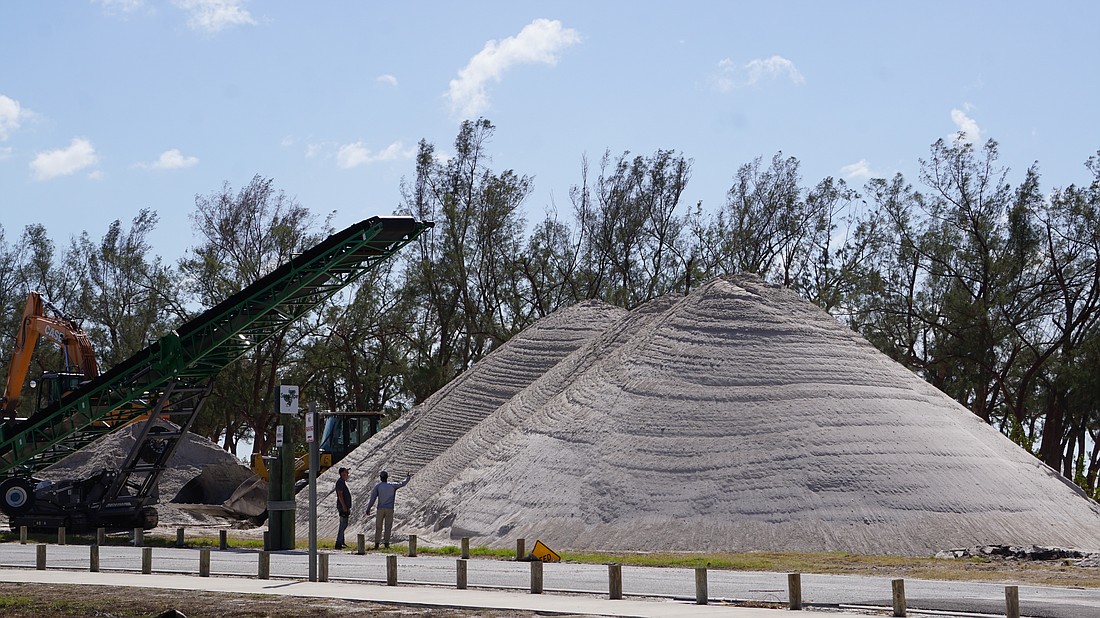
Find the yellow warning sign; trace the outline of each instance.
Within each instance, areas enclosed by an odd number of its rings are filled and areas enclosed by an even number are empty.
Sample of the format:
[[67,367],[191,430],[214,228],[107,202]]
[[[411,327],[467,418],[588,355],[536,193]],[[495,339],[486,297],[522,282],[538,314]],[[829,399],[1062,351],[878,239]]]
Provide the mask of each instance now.
[[541,562],[560,562],[561,558],[558,554],[545,545],[539,540],[537,540],[532,550],[531,554]]

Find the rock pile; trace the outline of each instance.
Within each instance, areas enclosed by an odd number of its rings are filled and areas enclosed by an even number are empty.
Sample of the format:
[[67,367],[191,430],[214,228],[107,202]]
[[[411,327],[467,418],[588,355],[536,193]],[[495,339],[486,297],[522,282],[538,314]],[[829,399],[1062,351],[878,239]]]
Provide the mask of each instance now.
[[[591,303],[563,310],[536,323],[355,451],[342,464],[353,469],[354,527],[372,527],[363,512],[371,485],[382,468],[396,478],[414,472],[414,480],[398,494],[397,529],[428,542],[451,543],[466,535],[476,544],[506,547],[517,538],[537,538],[554,548],[617,551],[743,551],[754,550],[845,551],[872,554],[931,555],[941,548],[999,544],[1053,546],[1100,550],[1100,506],[964,408],[873,348],[860,336],[794,294],[748,275],[715,279],[687,296],[658,299],[629,312]],[[319,531],[332,536],[337,524],[332,493],[322,499]],[[331,493],[334,471],[323,476],[318,486]],[[299,531],[309,522],[299,515]]]

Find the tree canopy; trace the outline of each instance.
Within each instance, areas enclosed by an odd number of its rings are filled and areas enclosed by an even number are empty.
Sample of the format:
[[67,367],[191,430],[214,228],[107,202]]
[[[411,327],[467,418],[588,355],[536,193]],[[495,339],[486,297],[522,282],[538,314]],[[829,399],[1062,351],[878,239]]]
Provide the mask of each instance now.
[[[495,128],[487,119],[462,122],[448,158],[421,140],[411,176],[402,182],[400,213],[435,222],[435,227],[381,269],[223,372],[196,430],[232,450],[245,438],[261,451],[274,441],[273,387],[280,382],[302,384],[304,397],[332,409],[380,410],[393,417],[428,397],[528,325],[564,306],[594,298],[630,309],[662,295],[686,293],[714,276],[746,271],[792,289],[866,337],[877,348],[937,387],[1096,497],[1100,458],[1100,151],[1085,162],[1081,183],[1045,190],[1037,163],[1016,179],[999,161],[998,143],[940,138],[920,160],[916,183],[901,176],[872,179],[857,189],[838,178],[803,180],[799,159],[780,152],[733,167],[730,188],[715,210],[681,202],[695,162],[672,149],[643,154],[604,152],[595,168],[583,157],[577,182],[568,188],[571,210],[530,223],[524,218],[535,176],[494,166],[490,148]],[[109,221],[100,240],[84,233],[60,253],[43,225],[30,225],[10,240],[0,226],[0,343],[10,350],[27,291],[39,290],[68,314],[81,318],[104,367],[119,362],[183,320],[223,300],[331,232],[330,225],[259,175],[238,191],[226,185],[196,199],[192,220],[196,242],[176,264],[167,264],[146,241],[157,223],[157,213],[144,209],[128,225]],[[38,360],[41,370],[56,360],[45,349]]]

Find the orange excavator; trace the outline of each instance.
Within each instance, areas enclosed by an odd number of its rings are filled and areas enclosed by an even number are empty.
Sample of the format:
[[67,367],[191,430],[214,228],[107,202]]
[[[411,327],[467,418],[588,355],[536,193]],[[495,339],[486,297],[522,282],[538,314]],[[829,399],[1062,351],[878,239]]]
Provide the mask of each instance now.
[[75,321],[67,317],[35,291],[31,291],[28,296],[19,330],[16,334],[14,350],[8,369],[6,385],[3,397],[0,401],[0,418],[15,418],[37,340],[42,336],[60,346],[64,360],[62,371],[44,373],[38,386],[38,396],[37,409],[43,409],[59,401],[67,393],[77,388],[81,382],[93,379],[100,374],[90,339]]

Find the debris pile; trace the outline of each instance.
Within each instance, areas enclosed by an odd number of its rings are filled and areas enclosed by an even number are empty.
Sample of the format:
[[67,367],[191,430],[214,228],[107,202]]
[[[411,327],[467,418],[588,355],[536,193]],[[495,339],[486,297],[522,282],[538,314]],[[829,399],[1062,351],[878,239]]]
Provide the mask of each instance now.
[[1086,566],[1093,567],[1100,566],[1100,552],[1087,552],[1074,549],[1045,546],[984,545],[964,548],[957,548],[940,551],[935,554],[936,558],[947,559],[986,558],[1025,561],[1048,561],[1055,560],[1068,561],[1079,566]]

